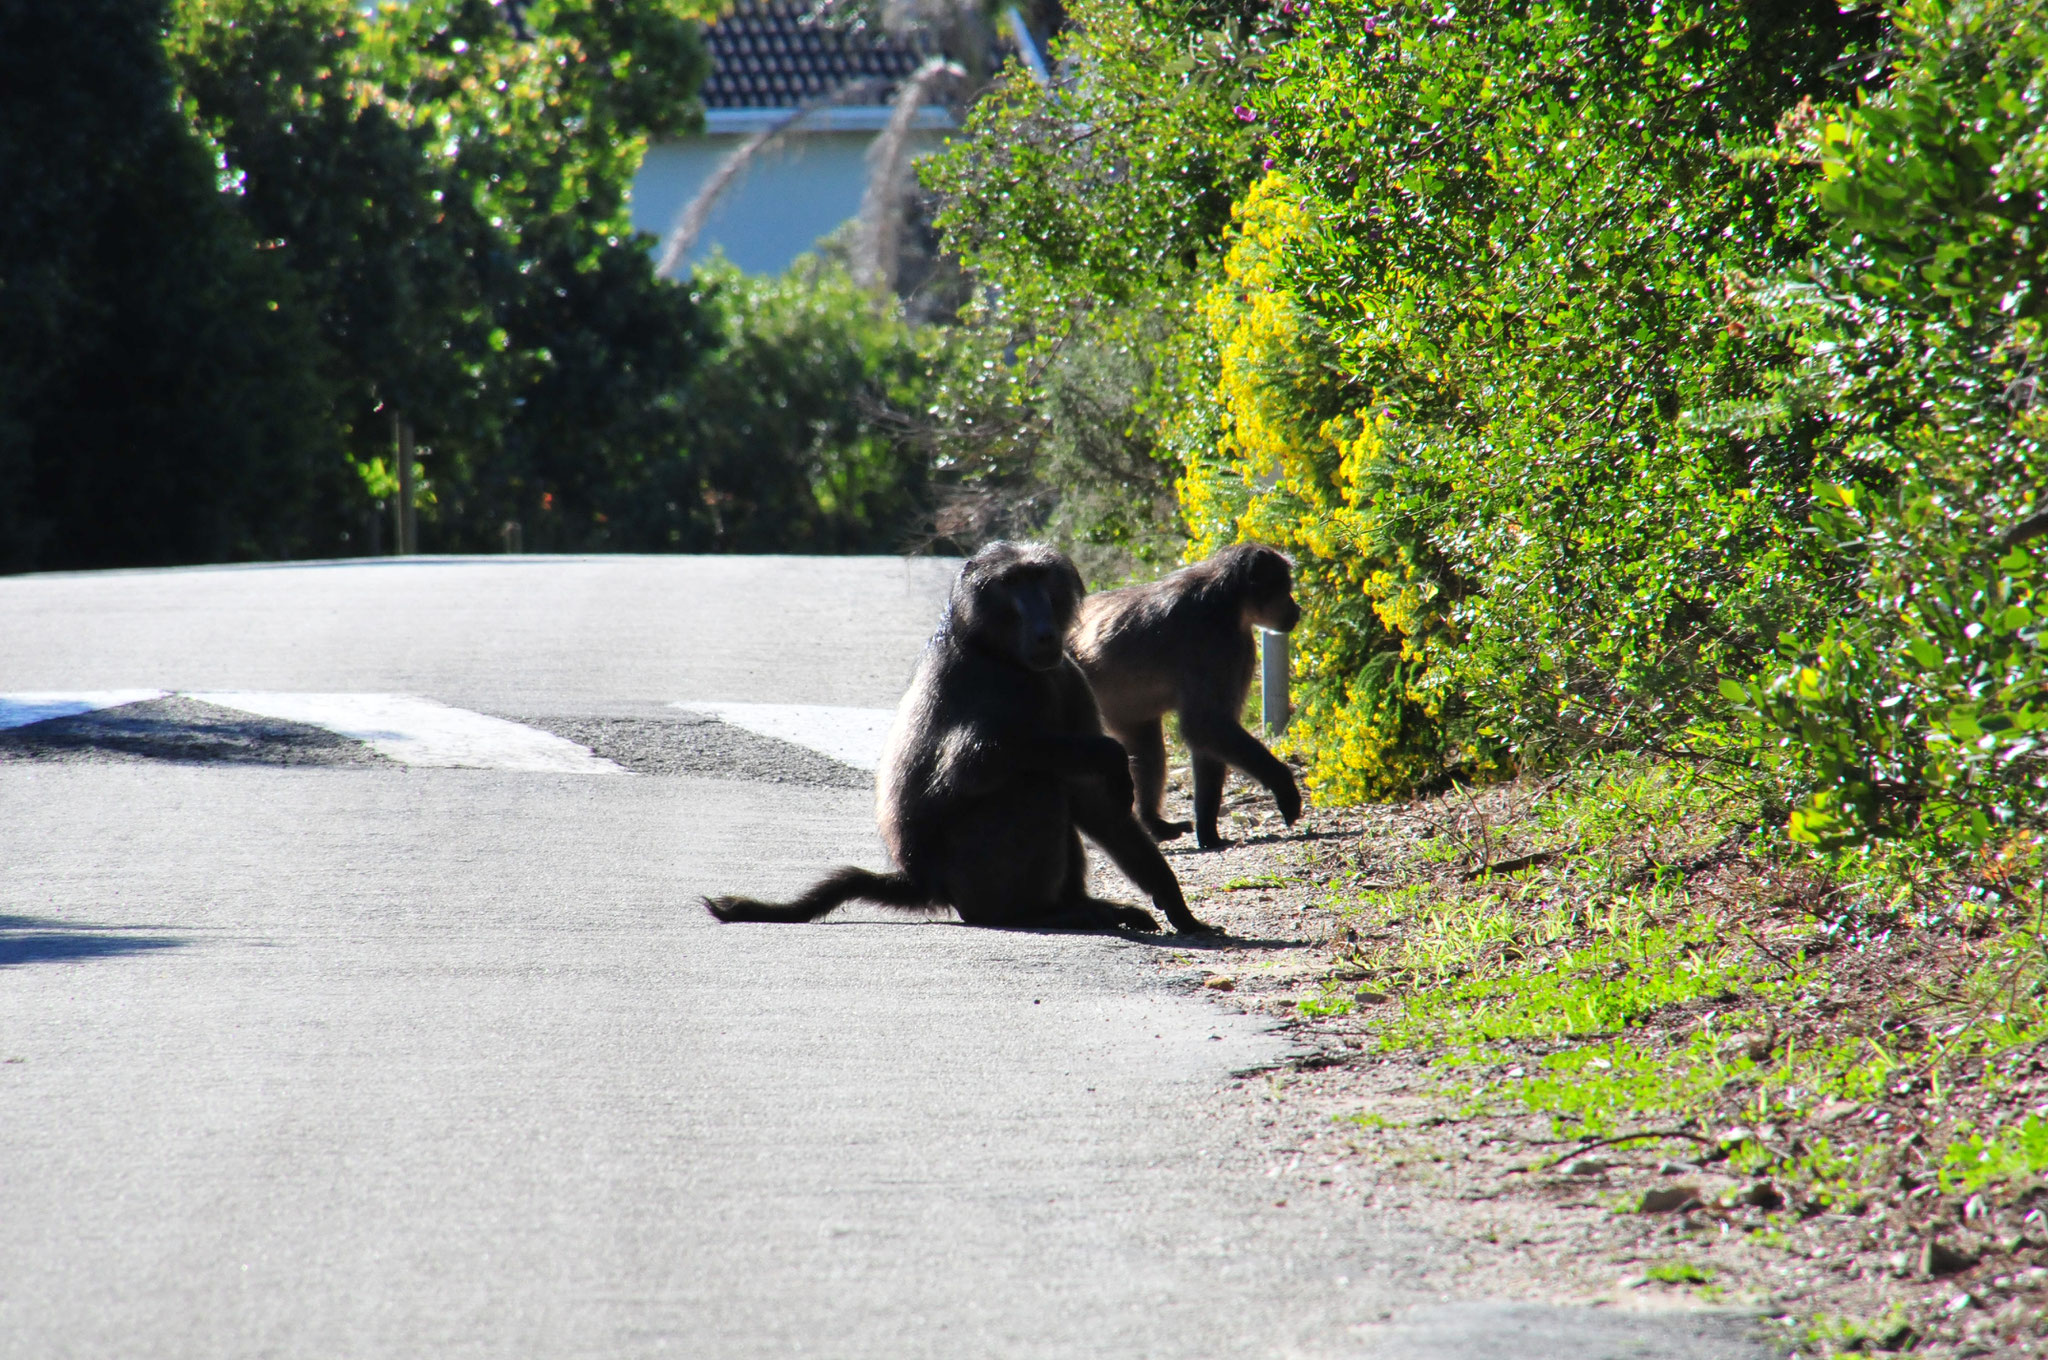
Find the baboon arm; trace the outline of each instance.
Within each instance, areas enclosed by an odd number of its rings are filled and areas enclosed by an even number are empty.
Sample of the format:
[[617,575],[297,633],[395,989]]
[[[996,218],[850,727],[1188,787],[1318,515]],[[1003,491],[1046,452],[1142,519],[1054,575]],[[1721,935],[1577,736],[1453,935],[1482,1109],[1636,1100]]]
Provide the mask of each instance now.
[[1122,783],[1126,799],[1132,796],[1127,756],[1121,744],[1105,736],[1019,728],[978,734],[947,742],[948,757],[943,764],[942,783],[953,792],[972,795],[998,787],[1019,772],[1102,778]]
[[1178,931],[1205,934],[1214,929],[1191,914],[1175,874],[1154,842],[1135,817],[1128,800],[1118,801],[1112,792],[1099,786],[1077,789],[1073,798],[1075,821],[1080,831],[1104,850],[1121,871],[1163,912]]
[[1182,719],[1182,736],[1191,748],[1213,755],[1269,787],[1282,780],[1292,784],[1292,775],[1285,765],[1234,719],[1211,715],[1183,714]]

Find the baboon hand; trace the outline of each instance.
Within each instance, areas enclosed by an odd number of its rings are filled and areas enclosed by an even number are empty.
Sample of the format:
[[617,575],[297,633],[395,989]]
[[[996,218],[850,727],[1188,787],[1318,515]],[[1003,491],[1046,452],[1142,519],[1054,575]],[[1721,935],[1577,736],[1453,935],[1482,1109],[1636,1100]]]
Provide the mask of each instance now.
[[1099,774],[1112,801],[1120,805],[1131,806],[1135,804],[1136,794],[1135,786],[1127,758],[1118,745],[1114,759],[1103,758],[1099,768]]
[[1116,912],[1117,924],[1125,928],[1146,933],[1157,933],[1160,929],[1158,922],[1150,913],[1135,907],[1122,907]]
[[1302,812],[1302,799],[1291,773],[1285,776],[1285,782],[1273,790],[1277,807],[1285,823],[1290,827],[1296,823]]
[[1220,929],[1201,920],[1184,909],[1173,916],[1173,925],[1179,933],[1200,935],[1221,933]]

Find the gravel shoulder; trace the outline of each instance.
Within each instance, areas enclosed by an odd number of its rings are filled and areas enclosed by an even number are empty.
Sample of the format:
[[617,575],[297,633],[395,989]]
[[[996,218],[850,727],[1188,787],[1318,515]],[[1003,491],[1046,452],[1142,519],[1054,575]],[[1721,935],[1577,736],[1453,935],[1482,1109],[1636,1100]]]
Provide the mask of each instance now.
[[[1358,1194],[1378,1203],[1403,1203],[1449,1236],[1470,1241],[1466,1286],[1493,1297],[1643,1310],[1750,1311],[1780,1353],[1806,1356],[1907,1350],[1934,1355],[2048,1355],[2042,1324],[2048,1245],[2039,1192],[2029,1181],[1972,1194],[1939,1171],[1941,1151],[1959,1128],[2014,1126],[2048,1094],[2031,1048],[1949,1074],[1897,1080],[1853,1101],[1770,1089],[1763,1070],[1801,1046],[1913,1045],[1897,1016],[1937,980],[1968,972],[1967,941],[1922,931],[1907,948],[1897,935],[1830,948],[1812,914],[1812,885],[1782,879],[1767,893],[1757,883],[1772,874],[1723,842],[1678,847],[1687,901],[1736,903],[1731,920],[1769,958],[1819,957],[1829,982],[1786,994],[1763,987],[1673,1006],[1597,1040],[1671,1050],[1721,1021],[1770,1031],[1732,1036],[1756,1057],[1691,1113],[1582,1124],[1557,1113],[1572,1100],[1569,1075],[1551,1080],[1541,1099],[1522,1097],[1572,1043],[1508,1038],[1454,1055],[1415,1038],[1427,988],[1387,963],[1422,925],[1415,901],[1472,895],[1473,859],[1549,861],[1511,834],[1526,785],[1380,807],[1311,809],[1294,829],[1282,826],[1263,791],[1233,780],[1224,831],[1238,840],[1220,853],[1165,847],[1197,913],[1229,933],[1216,945],[1162,951],[1156,966],[1176,984],[1284,1026],[1297,1054],[1271,1071],[1247,1074],[1236,1095],[1248,1134],[1271,1149],[1278,1195]],[[1474,947],[1473,976],[1493,971],[1511,991],[1548,969],[1518,962],[1513,940]],[[1566,876],[1524,888],[1511,912],[1581,888]]]

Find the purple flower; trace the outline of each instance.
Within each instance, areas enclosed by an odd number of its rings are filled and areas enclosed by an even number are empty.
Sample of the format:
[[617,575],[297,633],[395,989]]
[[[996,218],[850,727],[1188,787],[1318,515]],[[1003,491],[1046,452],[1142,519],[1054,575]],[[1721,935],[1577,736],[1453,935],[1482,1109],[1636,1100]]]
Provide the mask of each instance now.
[[1243,105],[1234,105],[1232,111],[1239,121],[1246,123],[1256,122],[1259,116],[1253,109]]
[[1262,169],[1266,171],[1271,171],[1275,166],[1275,162],[1273,158],[1268,157],[1262,159]]

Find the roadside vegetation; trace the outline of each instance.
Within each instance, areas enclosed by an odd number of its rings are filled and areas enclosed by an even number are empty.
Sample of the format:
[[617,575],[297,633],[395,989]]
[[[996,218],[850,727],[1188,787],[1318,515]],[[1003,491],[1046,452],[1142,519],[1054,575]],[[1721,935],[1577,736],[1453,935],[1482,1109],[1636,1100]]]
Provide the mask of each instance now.
[[1557,772],[1376,806],[1316,809],[1301,836],[1284,831],[1255,794],[1233,795],[1241,842],[1212,867],[1199,855],[1174,858],[1199,908],[1242,943],[1176,955],[1167,966],[1195,966],[1208,993],[1287,1021],[1306,1051],[1290,1070],[1263,1079],[1278,1163],[1308,1195],[1332,1184],[1402,1186],[1431,1198],[1432,1221],[1505,1251],[1484,1288],[1623,1302],[1659,1296],[1758,1311],[1790,1353],[2037,1354],[2048,1342],[2048,1045],[2048,966],[2039,896],[2000,902],[1944,882],[1880,883],[1828,871],[1763,818],[1756,802],[1669,761],[1619,756]]

